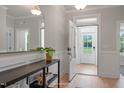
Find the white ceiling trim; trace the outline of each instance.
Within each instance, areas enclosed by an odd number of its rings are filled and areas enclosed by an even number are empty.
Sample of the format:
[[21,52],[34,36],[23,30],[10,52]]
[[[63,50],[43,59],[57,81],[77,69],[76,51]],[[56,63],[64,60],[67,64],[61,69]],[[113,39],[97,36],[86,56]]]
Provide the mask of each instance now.
[[8,15],[5,16],[14,20],[15,18],[15,17]]
[[9,18],[11,18],[15,20],[15,19],[19,19],[32,18],[43,17],[42,15],[37,16],[31,15],[33,16],[26,16],[18,17],[14,17],[9,15],[5,15]]
[[32,18],[43,17],[42,15],[37,16],[33,15],[29,16],[25,16],[19,17],[15,17],[15,19],[19,19]]
[[69,13],[82,12],[94,10],[104,9],[107,8],[120,7],[119,5],[115,6],[111,5],[112,6],[104,6],[100,5],[103,7],[96,8],[98,7],[88,9],[78,10],[68,10],[64,9],[67,10],[64,12]]
[[8,8],[4,6],[0,6],[0,8],[5,9],[3,10],[8,10]]

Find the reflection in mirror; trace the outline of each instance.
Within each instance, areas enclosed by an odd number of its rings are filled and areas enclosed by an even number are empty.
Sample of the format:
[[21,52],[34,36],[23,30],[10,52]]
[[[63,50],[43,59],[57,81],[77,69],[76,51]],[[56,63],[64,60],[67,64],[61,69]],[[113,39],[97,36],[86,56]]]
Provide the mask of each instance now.
[[[16,46],[16,51],[27,51],[29,48],[30,50],[29,45],[30,45],[29,42],[30,44],[29,37],[29,29],[16,29],[15,36],[16,44],[15,48]],[[10,40],[9,42],[11,42]]]
[[[39,47],[44,47],[44,21],[42,13],[41,14],[37,16],[38,15],[33,15],[31,12],[31,10],[33,6],[29,5],[6,5],[2,6],[1,4],[0,9],[0,21],[1,19],[0,26],[1,24],[0,33],[0,38],[1,36],[0,45],[0,52],[7,52],[24,51],[30,51],[28,50],[33,49]],[[41,7],[40,5],[39,7]]]

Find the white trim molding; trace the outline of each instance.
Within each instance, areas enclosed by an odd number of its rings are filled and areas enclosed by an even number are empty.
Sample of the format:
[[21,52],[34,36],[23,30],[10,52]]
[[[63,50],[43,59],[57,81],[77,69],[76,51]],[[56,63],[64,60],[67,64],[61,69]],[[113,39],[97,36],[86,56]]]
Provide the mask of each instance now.
[[100,5],[102,6],[98,8],[98,7],[91,8],[87,9],[88,8],[81,10],[76,10],[74,9],[70,10],[66,10],[66,13],[69,13],[67,14],[72,13],[77,13],[89,11],[96,10],[105,9],[109,8],[120,7],[120,5],[110,5],[106,6],[102,5],[104,6]]
[[124,23],[124,20],[120,20],[116,22],[116,27],[117,25],[116,30],[116,45],[117,49],[116,47],[117,53],[119,64],[117,65],[121,66],[119,65],[124,65],[124,61],[123,63],[124,59],[124,56],[122,55],[120,55],[120,23]]
[[0,5],[0,9],[1,8],[5,10],[9,10],[8,9],[6,6]]
[[[100,65],[99,70],[100,68],[99,75],[99,76],[103,77],[114,78],[119,78],[120,76],[119,67],[118,63],[119,64],[118,60],[117,51],[102,51],[100,55],[101,55],[100,62],[101,60],[99,67]],[[108,65],[103,65],[106,64]]]
[[99,77],[100,66],[99,68],[101,61],[100,57],[101,59],[101,13],[98,13],[96,14],[83,15],[77,16],[73,16],[73,22],[77,21],[76,20],[76,19],[81,18],[89,18],[96,17],[97,19],[98,30],[97,33],[97,74]]
[[29,18],[33,18],[44,17],[42,15],[36,16],[33,15],[29,16],[25,16],[15,17],[15,19],[22,19]]

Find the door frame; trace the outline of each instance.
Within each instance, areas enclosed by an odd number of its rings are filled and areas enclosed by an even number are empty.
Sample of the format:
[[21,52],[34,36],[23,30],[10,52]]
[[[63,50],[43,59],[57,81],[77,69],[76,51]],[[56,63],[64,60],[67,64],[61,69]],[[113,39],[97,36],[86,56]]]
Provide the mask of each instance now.
[[100,76],[100,65],[101,51],[101,43],[102,45],[101,40],[101,14],[99,13],[97,14],[90,14],[88,15],[86,14],[78,16],[74,16],[73,19],[73,21],[75,24],[77,19],[90,18],[96,17],[97,19],[97,24],[94,24],[98,26],[97,37],[97,59],[96,57],[97,63],[97,76]]
[[[85,27],[92,26],[96,26],[97,28],[96,36],[97,40],[96,43],[99,43],[97,42],[98,40],[97,36],[98,38],[98,32],[99,28],[98,30],[99,25],[95,24],[97,25],[86,25],[76,26],[79,27]],[[96,58],[96,63],[95,61],[96,65],[98,64],[97,62],[98,60],[97,59],[98,53],[97,55],[98,48],[98,44],[95,45],[97,45],[96,52],[96,56],[95,54]],[[77,54],[80,55],[80,53]],[[79,52],[79,51],[78,50],[78,52]],[[80,63],[80,62],[79,61],[79,63]],[[97,74],[98,74],[98,73],[97,72]]]
[[[76,48],[76,40],[74,42],[73,41],[74,45],[72,49],[71,43],[72,45],[72,39],[73,39],[76,39],[76,36],[75,37],[75,38],[74,37],[72,38],[72,34],[74,34],[75,33],[76,34],[76,28],[75,24],[70,20],[69,21],[69,47],[68,51],[69,63],[69,82],[71,82],[76,75],[76,70],[75,65],[77,60],[76,51],[77,53]],[[75,30],[73,31],[72,31],[72,27],[70,26],[73,26]],[[73,53],[74,53],[72,58],[72,50],[73,49],[74,49]],[[71,69],[73,65],[74,67],[73,72]],[[73,33],[71,32],[75,32]],[[70,66],[71,66],[71,67],[70,68]],[[72,73],[71,74],[71,72],[72,72]]]
[[120,45],[119,47],[120,43],[120,23],[124,23],[124,20],[118,20],[116,23],[116,48],[117,56],[118,68],[118,74],[120,78]]

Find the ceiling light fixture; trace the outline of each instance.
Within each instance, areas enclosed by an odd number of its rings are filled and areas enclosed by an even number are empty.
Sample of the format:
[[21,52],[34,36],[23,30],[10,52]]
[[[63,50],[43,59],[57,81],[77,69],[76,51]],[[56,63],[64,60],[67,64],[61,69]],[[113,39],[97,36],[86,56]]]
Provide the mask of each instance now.
[[81,10],[85,8],[86,6],[87,5],[78,4],[74,6],[76,7],[75,8],[78,10]]
[[34,5],[31,10],[31,12],[33,15],[37,15],[37,16],[41,14],[41,11],[39,6],[38,5]]

